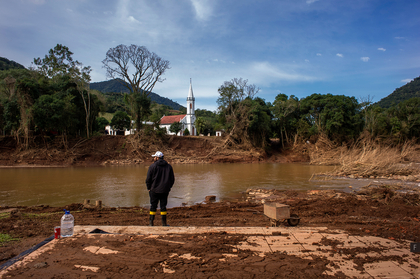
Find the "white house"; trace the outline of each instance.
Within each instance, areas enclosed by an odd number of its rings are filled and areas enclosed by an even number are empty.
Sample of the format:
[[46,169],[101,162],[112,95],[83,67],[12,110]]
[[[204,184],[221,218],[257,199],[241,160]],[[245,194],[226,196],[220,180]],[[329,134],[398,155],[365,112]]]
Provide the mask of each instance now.
[[[108,135],[118,135],[116,134],[123,135],[127,136],[125,135],[135,134],[136,129],[135,128],[122,130],[115,130],[109,125],[105,127],[105,129]],[[154,125],[154,123],[153,122],[149,122],[143,121],[142,124],[145,125]],[[133,119],[131,122],[131,126],[133,127],[135,126],[135,122]]]
[[187,100],[187,114],[179,115],[163,116],[160,121],[160,128],[166,128],[168,134],[173,135],[175,134],[169,131],[171,125],[176,122],[180,122],[182,125],[182,130],[176,135],[182,136],[185,129],[188,129],[190,135],[196,136],[197,132],[195,126],[195,119],[196,121],[195,112],[195,99],[193,93],[192,84],[190,79],[190,86],[188,95]]

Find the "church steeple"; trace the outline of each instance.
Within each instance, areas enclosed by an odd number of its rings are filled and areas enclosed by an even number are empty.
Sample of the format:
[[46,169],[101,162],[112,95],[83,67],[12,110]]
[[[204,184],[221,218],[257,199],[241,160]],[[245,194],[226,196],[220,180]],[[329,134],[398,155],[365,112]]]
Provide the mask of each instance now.
[[193,93],[191,77],[190,79],[190,84],[189,91],[187,99],[187,113],[186,118],[187,122],[186,124],[188,129],[190,133],[190,135],[198,135],[196,134],[195,123],[195,99]]
[[187,99],[187,114],[190,115],[192,114],[193,116],[195,113],[195,99],[193,94],[192,83],[192,82],[190,77],[190,84],[189,91]]

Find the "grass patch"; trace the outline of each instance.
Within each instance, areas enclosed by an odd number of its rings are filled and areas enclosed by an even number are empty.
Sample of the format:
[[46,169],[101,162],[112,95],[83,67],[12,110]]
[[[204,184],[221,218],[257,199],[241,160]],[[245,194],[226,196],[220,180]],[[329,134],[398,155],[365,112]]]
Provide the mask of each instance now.
[[110,113],[104,112],[106,113],[99,113],[100,118],[101,117],[105,117],[103,118],[107,119],[110,123],[114,115],[114,113]]
[[0,213],[0,220],[6,218],[10,216],[10,212],[3,212],[5,213]]
[[60,212],[54,212],[52,213],[23,213],[22,216],[29,218],[35,218],[51,216],[60,214],[60,215],[64,214]]
[[14,238],[7,234],[4,234],[0,233],[0,244],[1,246],[8,242],[12,241],[16,241],[20,239],[16,238]]

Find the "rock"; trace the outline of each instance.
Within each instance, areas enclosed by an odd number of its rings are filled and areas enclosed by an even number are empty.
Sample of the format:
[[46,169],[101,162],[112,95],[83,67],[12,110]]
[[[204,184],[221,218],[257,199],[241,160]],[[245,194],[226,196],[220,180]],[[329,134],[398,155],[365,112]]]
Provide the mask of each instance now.
[[35,264],[34,267],[37,268],[44,268],[48,266],[48,263],[46,262],[42,262]]
[[205,202],[207,203],[211,203],[216,201],[216,196],[212,195],[210,196],[206,196],[205,198]]

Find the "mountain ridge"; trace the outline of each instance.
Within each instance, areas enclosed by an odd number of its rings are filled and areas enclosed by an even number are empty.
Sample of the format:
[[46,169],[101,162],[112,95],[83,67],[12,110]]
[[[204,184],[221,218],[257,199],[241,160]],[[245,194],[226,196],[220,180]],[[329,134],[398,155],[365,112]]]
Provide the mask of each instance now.
[[394,90],[391,94],[374,104],[377,105],[383,108],[388,108],[399,103],[415,97],[420,97],[420,76],[416,78],[415,78],[410,82]]
[[12,60],[10,60],[4,57],[0,57],[0,72],[1,70],[18,69],[27,69],[24,66]]
[[[114,79],[112,80],[97,82],[90,83],[90,88],[94,90],[97,90],[106,95],[109,93],[128,93],[130,92],[128,88],[123,85],[123,81],[119,79]],[[151,91],[149,96],[153,102],[160,104],[166,105],[170,107],[175,110],[179,110],[185,107],[175,102],[168,98],[164,97],[161,96]]]

